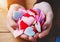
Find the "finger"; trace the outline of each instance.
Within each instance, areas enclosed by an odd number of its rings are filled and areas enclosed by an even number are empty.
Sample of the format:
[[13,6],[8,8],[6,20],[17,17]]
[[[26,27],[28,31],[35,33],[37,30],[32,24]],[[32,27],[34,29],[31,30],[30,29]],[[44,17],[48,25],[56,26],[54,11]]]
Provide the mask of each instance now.
[[[11,5],[11,6],[8,12],[7,19],[7,20],[11,27],[15,29],[16,25],[16,23],[13,19],[13,10],[15,10],[16,5]],[[15,6],[15,7],[14,8],[14,6]]]
[[24,34],[23,34],[19,37],[25,40],[28,40],[33,42],[34,41],[35,41],[33,37],[30,37]]
[[46,34],[47,36],[49,32],[52,25],[52,22],[51,24],[47,29],[43,31],[39,34],[39,38],[42,38],[46,36]]
[[37,40],[39,33],[36,33],[34,36],[34,38],[36,38]]
[[46,15],[46,20],[42,27],[43,27],[43,30],[47,29],[50,25],[52,21],[52,17],[50,15]]
[[19,37],[26,40],[28,40],[28,36],[24,34],[23,34]]
[[37,40],[33,37],[29,36],[29,41],[35,42]]
[[7,27],[10,32],[13,33],[14,29],[7,23]]
[[7,21],[9,24],[13,29],[18,28],[17,25],[17,24],[12,18],[12,14],[8,14],[7,19]]

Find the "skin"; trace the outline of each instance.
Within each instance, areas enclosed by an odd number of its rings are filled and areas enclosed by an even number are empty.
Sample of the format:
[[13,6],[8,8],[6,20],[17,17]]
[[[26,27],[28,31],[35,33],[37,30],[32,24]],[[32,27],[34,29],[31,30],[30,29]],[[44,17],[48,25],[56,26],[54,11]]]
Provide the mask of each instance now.
[[[47,36],[50,30],[52,25],[53,15],[53,14],[50,4],[46,2],[40,2],[42,3],[38,3],[33,6],[35,9],[35,7],[41,9],[44,13],[46,16],[46,20],[43,26],[43,28],[46,27],[47,29],[40,33],[36,33],[34,37],[30,37],[24,34],[23,34],[19,37],[26,40],[29,40],[33,42],[36,42],[37,37],[38,38],[42,38],[46,36],[46,34]],[[22,6],[17,4],[13,4],[13,6],[12,4],[8,12],[7,19],[7,24],[8,28],[11,32],[12,34],[14,30],[18,27],[16,23],[13,19],[12,17],[13,13],[11,13],[15,10],[18,10],[20,8],[25,8]]]

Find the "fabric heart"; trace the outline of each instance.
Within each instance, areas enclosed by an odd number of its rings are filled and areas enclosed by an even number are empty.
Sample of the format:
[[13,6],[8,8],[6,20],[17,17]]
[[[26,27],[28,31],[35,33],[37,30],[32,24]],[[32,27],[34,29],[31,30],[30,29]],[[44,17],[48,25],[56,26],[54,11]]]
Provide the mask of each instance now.
[[35,19],[32,17],[27,17],[23,16],[22,18],[23,22],[30,26],[34,21]]
[[38,23],[39,20],[39,15],[36,15],[35,18]]
[[40,17],[40,22],[44,20],[45,20],[45,16],[43,12],[41,10]]
[[41,27],[40,22],[39,22],[35,24],[36,30],[39,32],[41,32]]
[[24,30],[29,26],[27,24],[22,21],[20,21],[19,24],[19,30]]
[[39,15],[41,12],[42,11],[38,8],[32,8],[38,12]]
[[30,14],[28,13],[26,13],[22,16],[29,17],[30,17]]
[[23,13],[21,12],[15,11],[14,10],[13,15],[14,20],[17,20],[23,16]]
[[24,30],[24,34],[28,35],[29,36],[34,36],[35,34],[35,32],[34,32],[32,27],[27,27],[25,31]]
[[18,29],[14,30],[13,34],[15,38],[21,35],[22,33],[23,35],[23,30],[16,30]]
[[26,11],[30,14],[28,15],[35,17],[35,13],[33,12],[30,11],[32,10],[28,10]]
[[46,18],[43,12],[41,11],[39,19],[39,21],[41,25],[41,29],[43,30],[45,28],[42,28],[43,25],[46,20]]

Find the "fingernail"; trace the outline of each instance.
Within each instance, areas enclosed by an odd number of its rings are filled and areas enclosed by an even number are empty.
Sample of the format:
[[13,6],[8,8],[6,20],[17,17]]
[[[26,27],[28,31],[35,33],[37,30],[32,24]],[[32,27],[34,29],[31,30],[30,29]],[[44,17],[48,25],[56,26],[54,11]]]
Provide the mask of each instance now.
[[40,35],[39,34],[39,38],[42,38],[44,36]]
[[44,26],[44,30],[45,29],[48,27]]
[[44,25],[43,30],[46,30],[47,26],[45,26]]

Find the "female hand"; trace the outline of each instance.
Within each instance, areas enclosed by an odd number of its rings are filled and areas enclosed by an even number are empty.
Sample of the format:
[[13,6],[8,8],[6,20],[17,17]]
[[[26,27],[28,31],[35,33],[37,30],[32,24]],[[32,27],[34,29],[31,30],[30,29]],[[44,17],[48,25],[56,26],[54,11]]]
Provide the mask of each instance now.
[[[7,23],[8,28],[11,32],[13,35],[14,29],[15,31],[17,27],[18,28],[17,24],[13,18],[13,11],[15,11],[16,9],[16,11],[20,8],[24,8],[24,7],[17,4],[13,4],[13,6],[12,4],[8,12],[7,19],[8,20]],[[36,40],[32,37],[30,37],[24,34],[23,34],[18,37],[26,40],[34,41]]]
[[38,9],[42,10],[46,17],[46,20],[44,24],[43,23],[43,28],[48,28],[40,33],[38,33],[33,37],[37,38],[40,37],[38,38],[42,38],[46,36],[46,34],[47,36],[50,30],[52,25],[53,15],[52,9],[49,3],[45,2],[42,2],[37,4],[33,7],[36,8],[40,8]]

